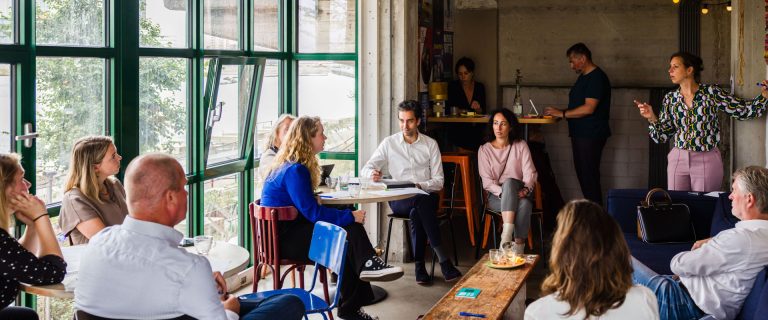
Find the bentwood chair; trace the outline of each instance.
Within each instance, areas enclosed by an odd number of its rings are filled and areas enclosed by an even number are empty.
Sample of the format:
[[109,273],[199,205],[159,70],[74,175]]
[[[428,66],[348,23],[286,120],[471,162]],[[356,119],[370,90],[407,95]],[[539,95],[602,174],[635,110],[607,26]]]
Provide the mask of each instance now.
[[[458,266],[458,258],[452,216],[454,212],[454,204],[455,190],[458,171],[456,163],[443,162],[444,182],[444,187],[440,194],[438,205],[437,219],[441,222],[447,222],[450,232],[450,237],[453,245],[454,263]],[[388,263],[389,246],[391,237],[392,226],[393,220],[402,220],[406,226],[410,221],[410,217],[397,213],[390,213],[388,216],[388,226],[387,239],[385,247],[385,252],[384,263]],[[430,278],[434,276],[434,272],[436,259],[436,254],[433,253]]]
[[[297,296],[304,302],[305,308],[305,315],[319,313],[327,320],[326,313],[330,316],[332,315],[332,310],[337,307],[340,294],[338,289],[334,294],[332,303],[327,302],[321,298],[311,293],[315,287],[318,275],[322,276],[326,274],[325,269],[329,269],[339,275],[343,275],[344,268],[348,243],[346,239],[347,233],[342,227],[320,221],[315,223],[309,251],[309,257],[315,264],[314,273],[312,283],[310,288],[306,290],[302,288],[294,288],[275,290],[256,293],[246,294],[239,297],[240,304],[247,303],[253,300],[265,298],[280,294],[291,294]],[[339,276],[337,284],[337,288],[341,288],[344,277]]]
[[[73,320],[118,320],[116,319],[106,318],[93,315],[81,310],[76,310],[73,316]],[[195,320],[195,318],[185,315],[176,318],[170,319],[167,320]]]
[[[304,289],[304,276],[305,266],[315,264],[309,260],[298,260],[284,259],[280,255],[279,222],[295,220],[299,214],[295,207],[290,206],[284,207],[270,207],[260,206],[260,201],[249,204],[250,219],[253,237],[254,257],[253,292],[258,292],[258,281],[262,278],[261,269],[266,268],[273,273],[273,290],[282,289],[285,280],[289,273],[299,271],[299,287]],[[330,302],[327,274],[323,271],[320,275],[320,280],[323,285],[323,290],[326,301]],[[282,271],[281,266],[289,266],[286,270]]]

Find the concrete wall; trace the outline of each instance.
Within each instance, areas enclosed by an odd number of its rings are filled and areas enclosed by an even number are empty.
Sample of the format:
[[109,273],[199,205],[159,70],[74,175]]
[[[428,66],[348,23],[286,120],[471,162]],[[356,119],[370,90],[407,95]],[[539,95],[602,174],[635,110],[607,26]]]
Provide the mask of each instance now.
[[461,56],[466,56],[474,60],[476,65],[475,72],[475,79],[483,83],[486,88],[487,101],[488,109],[494,109],[498,104],[498,83],[497,79],[498,61],[498,47],[497,34],[498,26],[496,9],[488,9],[484,10],[456,10],[455,20],[454,49],[454,64]]

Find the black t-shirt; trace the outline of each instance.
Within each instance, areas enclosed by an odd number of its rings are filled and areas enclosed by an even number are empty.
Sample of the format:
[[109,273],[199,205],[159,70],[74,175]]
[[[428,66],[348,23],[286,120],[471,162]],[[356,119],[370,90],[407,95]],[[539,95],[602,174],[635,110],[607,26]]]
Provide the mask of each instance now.
[[568,109],[573,109],[584,104],[586,98],[592,98],[600,100],[595,110],[591,115],[581,118],[568,119],[569,131],[569,136],[576,138],[591,138],[596,139],[609,137],[611,133],[609,125],[611,90],[610,82],[606,74],[598,67],[585,75],[580,75],[570,91]]

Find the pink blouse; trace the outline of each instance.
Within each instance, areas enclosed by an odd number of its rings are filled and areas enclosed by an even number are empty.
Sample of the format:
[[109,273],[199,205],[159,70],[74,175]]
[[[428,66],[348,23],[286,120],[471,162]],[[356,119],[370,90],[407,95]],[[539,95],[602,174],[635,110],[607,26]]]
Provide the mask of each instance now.
[[482,180],[483,188],[494,195],[499,196],[502,190],[501,186],[504,181],[510,178],[514,178],[523,181],[528,188],[533,191],[537,177],[537,172],[533,163],[530,151],[525,141],[520,140],[502,149],[496,149],[489,143],[485,143],[479,148],[478,155],[479,172]]

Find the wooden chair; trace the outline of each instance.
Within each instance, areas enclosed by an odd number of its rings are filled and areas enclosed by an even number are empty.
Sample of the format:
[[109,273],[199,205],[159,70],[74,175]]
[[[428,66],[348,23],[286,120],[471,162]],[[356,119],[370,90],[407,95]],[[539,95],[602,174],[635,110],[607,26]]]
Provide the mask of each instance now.
[[[250,220],[252,229],[254,252],[254,271],[253,292],[258,292],[258,283],[262,276],[260,270],[265,267],[273,273],[273,290],[282,289],[286,276],[294,270],[299,272],[299,287],[304,289],[304,271],[306,266],[316,264],[310,260],[294,260],[281,258],[280,253],[279,225],[280,221],[288,221],[295,220],[299,214],[295,207],[270,207],[260,206],[259,200],[249,205]],[[323,285],[323,291],[326,302],[330,303],[330,299],[327,276],[327,272],[319,272],[319,279]],[[287,269],[281,272],[281,265],[289,265]]]
[[[118,319],[106,318],[93,315],[81,310],[76,310],[73,316],[73,320],[116,320]],[[185,315],[175,318],[168,320],[195,320],[195,318]]]

